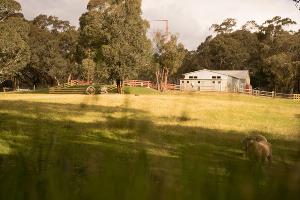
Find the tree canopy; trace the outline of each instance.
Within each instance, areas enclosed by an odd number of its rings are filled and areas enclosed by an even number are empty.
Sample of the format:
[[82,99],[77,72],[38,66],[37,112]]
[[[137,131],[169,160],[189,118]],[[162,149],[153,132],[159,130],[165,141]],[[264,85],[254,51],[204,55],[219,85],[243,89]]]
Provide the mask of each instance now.
[[28,45],[29,24],[25,21],[22,15],[17,15],[21,8],[19,3],[15,1],[11,0],[0,0],[0,74],[8,78],[16,76],[27,64],[30,58],[30,49]]
[[[248,22],[240,28],[235,26],[230,27],[231,31],[220,31],[220,29],[216,29],[216,36],[209,36],[198,48],[184,63],[179,70],[182,74],[188,72],[192,69],[195,70],[204,68],[209,69],[236,70],[250,70],[252,83],[253,86],[268,90],[273,90],[285,92],[294,92],[299,91],[299,73],[299,51],[300,45],[299,40],[300,32],[294,33],[289,30],[289,26],[296,24],[293,20],[277,16],[259,25],[254,21]],[[214,27],[223,27],[223,23],[220,25]],[[224,21],[229,22],[234,20],[230,19]]]
[[[42,14],[31,20],[24,19],[20,3],[14,0],[0,0],[0,75],[10,79],[17,79],[24,84],[30,86],[48,86],[60,84],[66,82],[70,79],[84,79],[102,83],[111,83],[115,80],[120,87],[123,80],[137,78],[150,80],[156,82],[160,90],[164,90],[168,82],[178,83],[182,74],[200,69],[249,70],[251,75],[252,85],[263,89],[287,92],[300,92],[300,31],[292,31],[288,28],[297,23],[291,19],[276,16],[260,24],[252,20],[237,28],[237,21],[231,17],[218,24],[212,24],[211,29],[214,33],[198,46],[197,50],[189,51],[178,41],[178,37],[171,33],[157,33],[152,41],[146,36],[150,24],[142,18],[141,0],[90,0],[87,5],[87,12],[80,17],[78,29],[69,23],[54,16],[49,16]],[[299,0],[292,0],[299,6]]]
[[8,18],[17,14],[21,11],[21,4],[14,0],[1,0],[0,3],[0,22],[2,22]]
[[97,76],[102,81],[103,79],[112,80],[123,80],[137,77],[141,68],[145,66],[149,65],[150,57],[151,41],[146,37],[147,30],[149,26],[147,21],[143,20],[141,16],[141,0],[112,1],[96,0],[91,0],[88,5],[88,12],[83,15],[80,20],[80,41],[84,52],[90,50],[94,52],[94,60],[97,64],[96,68]]
[[173,35],[172,34],[169,38],[160,32],[157,32],[154,37],[154,58],[156,65],[156,77],[158,89],[162,90],[163,92],[166,88],[166,84],[168,83],[168,78],[176,73],[180,66],[181,66],[186,53],[186,51],[183,45],[184,44],[178,43],[178,41],[177,36]]
[[40,79],[35,81],[45,84],[56,82],[58,84],[66,82],[70,74],[74,72],[76,64],[76,58],[78,34],[74,27],[70,26],[69,22],[59,20],[58,18],[52,16],[38,15],[31,23],[31,28],[29,36],[30,38],[29,44],[32,50],[30,62],[27,67],[28,70],[35,71],[40,78]]

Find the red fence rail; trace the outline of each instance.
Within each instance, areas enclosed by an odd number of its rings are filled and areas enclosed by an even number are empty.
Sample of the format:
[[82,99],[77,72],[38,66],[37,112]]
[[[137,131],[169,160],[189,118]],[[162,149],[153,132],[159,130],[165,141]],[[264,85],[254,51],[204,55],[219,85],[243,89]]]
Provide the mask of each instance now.
[[[135,87],[145,87],[157,89],[157,85],[152,83],[151,81],[135,80],[126,80],[128,81],[124,81],[124,85],[126,86]],[[166,89],[169,90],[180,90],[180,85],[172,84],[167,84],[167,85]]]
[[84,86],[91,85],[94,83],[91,81],[87,82],[89,81],[77,80],[71,80],[69,84],[72,86]]
[[180,85],[172,84],[167,84],[167,90],[180,90]]
[[153,86],[153,83],[152,85],[151,81],[135,80],[127,80],[126,82],[125,80],[123,84],[126,86],[135,87],[147,87],[149,88]]

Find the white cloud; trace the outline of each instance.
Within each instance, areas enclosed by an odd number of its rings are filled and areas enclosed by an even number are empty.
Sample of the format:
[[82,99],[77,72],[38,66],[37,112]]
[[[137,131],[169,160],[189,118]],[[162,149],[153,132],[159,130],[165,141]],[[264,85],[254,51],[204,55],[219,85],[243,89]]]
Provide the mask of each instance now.
[[42,14],[53,15],[58,17],[63,20],[67,20],[71,22],[72,25],[78,25],[79,17],[80,17],[82,13],[86,11],[86,7],[88,0],[16,0],[21,3],[23,12],[28,19],[32,19],[40,14]]
[[229,17],[237,19],[239,26],[250,20],[255,20],[259,23],[262,23],[266,20],[275,16],[290,17],[300,23],[300,11],[295,6],[291,0],[208,0],[186,0],[182,1],[178,0],[161,0],[157,1],[149,0],[143,0],[143,9],[145,18],[150,19],[156,18],[168,19],[170,22],[170,29],[172,32],[179,33],[180,39],[189,49],[195,49],[209,34],[209,27],[215,23],[220,23],[225,19]]
[[[209,34],[209,27],[214,23],[219,23],[229,17],[237,19],[240,25],[249,20],[255,20],[260,23],[275,16],[289,17],[300,23],[300,12],[295,6],[291,0],[208,0],[143,0],[143,15],[147,20],[160,19],[168,19],[170,24],[170,30],[175,33],[178,33],[182,42],[190,49],[195,49]],[[19,0],[22,5],[24,14],[27,18],[31,19],[41,13],[45,14],[58,16],[60,19],[68,20],[74,25],[78,25],[78,20],[80,16],[86,9],[87,0]]]

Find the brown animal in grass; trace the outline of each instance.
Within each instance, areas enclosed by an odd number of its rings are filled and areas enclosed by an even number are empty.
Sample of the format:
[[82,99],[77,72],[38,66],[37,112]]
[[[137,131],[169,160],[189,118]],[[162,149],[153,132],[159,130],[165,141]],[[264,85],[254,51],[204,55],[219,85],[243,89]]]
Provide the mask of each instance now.
[[272,146],[267,140],[264,136],[260,135],[255,135],[253,136],[249,136],[245,138],[242,142],[245,152],[246,155],[250,160],[264,163],[268,162],[271,163],[272,161]]
[[245,151],[246,153],[247,151],[247,149],[250,143],[250,141],[263,142],[268,142],[266,138],[264,136],[260,135],[250,135],[252,136],[247,136],[247,137],[243,139],[242,144]]

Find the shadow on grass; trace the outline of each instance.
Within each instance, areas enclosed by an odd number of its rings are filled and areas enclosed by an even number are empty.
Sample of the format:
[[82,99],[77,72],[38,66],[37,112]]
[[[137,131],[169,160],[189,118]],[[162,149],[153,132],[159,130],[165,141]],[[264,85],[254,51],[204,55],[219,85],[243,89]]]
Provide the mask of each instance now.
[[[253,165],[244,159],[240,144],[240,140],[244,137],[244,133],[207,129],[199,127],[187,127],[180,125],[159,125],[154,122],[157,120],[144,111],[127,108],[128,101],[123,107],[111,107],[83,104],[79,105],[44,103],[36,103],[20,101],[0,101],[0,110],[4,111],[0,116],[0,141],[9,148],[9,153],[0,154],[0,199],[142,199],[291,199],[296,198],[300,195],[299,146],[299,141],[273,140],[274,156],[274,164],[270,167]],[[82,123],[69,120],[68,117],[77,116],[83,116],[88,112],[93,112],[99,115],[99,121]],[[64,120],[56,116],[66,116]],[[184,120],[191,120],[184,115]]]

